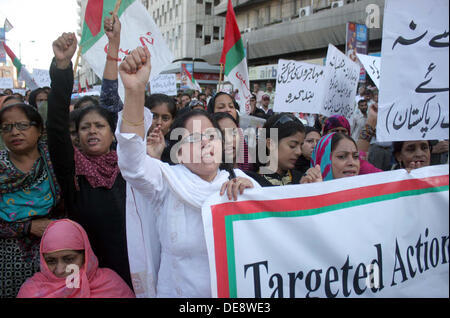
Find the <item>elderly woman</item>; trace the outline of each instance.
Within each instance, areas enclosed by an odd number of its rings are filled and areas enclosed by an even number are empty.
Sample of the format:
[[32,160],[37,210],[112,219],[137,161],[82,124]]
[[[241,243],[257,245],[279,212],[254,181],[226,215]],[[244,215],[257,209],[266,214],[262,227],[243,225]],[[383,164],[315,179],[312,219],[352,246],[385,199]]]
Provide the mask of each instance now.
[[[40,246],[40,271],[26,281],[19,291],[18,298],[134,298],[134,294],[124,281],[113,271],[107,268],[99,268],[98,260],[92,249],[86,232],[79,224],[68,219],[63,219],[51,223],[44,232]],[[73,279],[68,276],[72,275]]]
[[44,129],[43,121],[37,110],[26,104],[21,103],[3,107],[0,112],[0,134],[8,150],[0,151],[0,297],[15,297],[20,287],[26,279],[34,274],[39,268],[39,242],[43,232],[52,217],[59,216],[61,211],[58,204],[60,200],[60,191],[45,143],[42,140]]
[[75,119],[75,130],[78,136],[77,140],[79,148],[73,146],[69,128],[69,109],[73,79],[73,71],[71,65],[71,59],[77,48],[76,36],[72,33],[65,33],[52,43],[55,57],[50,68],[51,83],[52,87],[48,102],[48,118],[47,125],[49,150],[55,166],[55,171],[63,191],[65,205],[69,218],[79,223],[87,232],[94,251],[98,258],[100,266],[109,268],[117,272],[131,287],[131,280],[129,270],[125,226],[126,183],[120,172],[117,161],[117,153],[111,148],[114,140],[115,121],[107,110],[98,106],[90,106],[83,108]]
[[[125,89],[125,103],[123,111],[120,115],[116,135],[118,142],[117,150],[121,172],[131,188],[127,197],[127,235],[130,264],[136,295],[140,297],[211,297],[210,274],[201,210],[203,204],[210,195],[219,192],[235,198],[247,188],[258,186],[239,169],[228,171],[218,169],[222,160],[222,140],[219,128],[209,114],[201,110],[193,110],[177,117],[172,126],[171,136],[177,136],[177,140],[171,140],[171,158],[175,165],[170,165],[147,155],[145,138],[152,121],[150,111],[144,107],[144,90],[150,74],[150,53],[147,48],[140,47],[130,53],[121,64],[119,70]],[[238,177],[229,180],[231,171]]]

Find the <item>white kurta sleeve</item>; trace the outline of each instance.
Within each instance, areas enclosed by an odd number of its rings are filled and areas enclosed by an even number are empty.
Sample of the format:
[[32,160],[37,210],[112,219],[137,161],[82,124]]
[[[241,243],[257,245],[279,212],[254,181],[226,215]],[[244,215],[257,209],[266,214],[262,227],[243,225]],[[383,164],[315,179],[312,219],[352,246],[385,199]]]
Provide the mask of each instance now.
[[[150,199],[155,199],[163,190],[165,185],[161,171],[162,162],[147,155],[146,150],[146,140],[141,138],[139,135],[132,133],[121,133],[122,117],[122,112],[118,113],[118,121],[115,135],[118,143],[117,147],[118,163],[122,176],[134,189],[138,191],[144,196]],[[152,115],[149,109],[144,108],[144,121],[145,133],[150,128],[152,121]]]

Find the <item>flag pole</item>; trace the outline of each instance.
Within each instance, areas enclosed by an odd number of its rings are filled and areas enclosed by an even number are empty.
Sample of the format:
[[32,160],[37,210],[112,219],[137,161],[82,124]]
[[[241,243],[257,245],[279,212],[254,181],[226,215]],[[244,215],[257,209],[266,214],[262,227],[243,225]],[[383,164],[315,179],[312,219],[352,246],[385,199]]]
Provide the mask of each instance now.
[[83,47],[79,46],[77,55],[76,59],[73,73],[75,78],[76,75],[76,72],[78,67],[79,61],[81,54],[82,48]]
[[223,64],[220,64],[220,70],[219,79],[218,90],[220,91],[222,83],[223,66]]
[[117,0],[115,6],[113,13],[114,14],[118,15],[116,14],[118,13],[122,0]]

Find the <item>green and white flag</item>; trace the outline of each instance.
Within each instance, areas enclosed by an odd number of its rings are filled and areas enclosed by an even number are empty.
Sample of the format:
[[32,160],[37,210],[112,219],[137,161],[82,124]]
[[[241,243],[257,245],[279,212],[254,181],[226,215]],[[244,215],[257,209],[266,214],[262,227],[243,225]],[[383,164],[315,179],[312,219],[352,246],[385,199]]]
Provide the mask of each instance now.
[[[139,46],[147,46],[151,54],[151,61],[152,67],[150,77],[151,80],[161,73],[164,68],[171,63],[174,58],[152,17],[140,1],[132,0],[122,0],[117,14],[121,23],[121,47],[119,51],[119,58],[122,59],[134,49]],[[109,12],[114,11],[116,0],[89,0],[86,5],[82,34],[80,45],[82,48],[82,56],[87,61],[98,77],[102,78],[106,60],[108,40],[103,28],[103,22],[106,17],[110,16]],[[124,89],[119,76],[119,94],[124,100]]]
[[241,111],[244,110],[248,115],[250,112],[250,100],[251,94],[248,75],[247,61],[244,50],[244,46],[236,19],[231,0],[229,0],[226,18],[226,24],[223,48],[220,60],[220,64],[224,65],[224,73],[228,81],[232,83],[234,90],[239,90],[235,97],[236,100],[241,107]]
[[3,44],[4,49],[12,61],[17,70],[18,78],[20,80],[25,81],[27,88],[33,90],[37,88],[38,88],[38,86],[31,75],[16,56],[13,52],[6,44],[3,40],[0,44]]

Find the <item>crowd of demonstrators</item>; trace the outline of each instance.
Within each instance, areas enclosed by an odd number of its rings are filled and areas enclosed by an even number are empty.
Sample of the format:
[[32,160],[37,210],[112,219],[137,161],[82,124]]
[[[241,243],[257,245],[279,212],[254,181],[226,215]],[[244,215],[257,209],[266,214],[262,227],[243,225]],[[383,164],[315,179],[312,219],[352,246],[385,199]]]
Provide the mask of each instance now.
[[[0,102],[0,297],[133,297],[144,288],[146,296],[169,297],[211,297],[210,274],[201,211],[202,205],[210,195],[219,193],[232,200],[252,188],[314,183],[395,169],[414,169],[448,162],[448,140],[423,140],[381,143],[376,138],[378,90],[360,86],[355,102],[355,111],[351,119],[336,115],[328,117],[318,114],[273,113],[275,91],[272,83],[267,81],[264,92],[255,82],[250,100],[250,115],[266,120],[257,137],[257,158],[249,157],[249,142],[239,125],[243,114],[233,94],[214,92],[208,86],[205,91],[181,92],[175,97],[159,94],[145,95],[151,68],[150,54],[146,47],[133,50],[123,61],[119,60],[121,24],[116,14],[103,21],[108,44],[100,98],[87,96],[71,101],[74,77],[71,60],[78,46],[74,33],[64,33],[53,42],[54,57],[50,67],[51,86],[26,92],[25,96],[4,89]],[[80,270],[80,288],[67,287],[68,265],[76,265]],[[125,89],[125,104],[118,94],[119,74]]]

